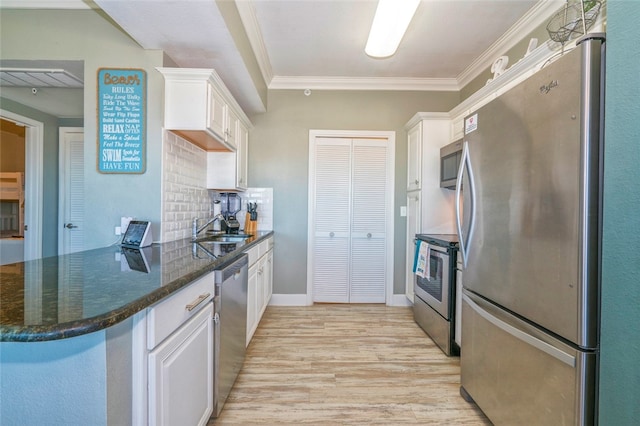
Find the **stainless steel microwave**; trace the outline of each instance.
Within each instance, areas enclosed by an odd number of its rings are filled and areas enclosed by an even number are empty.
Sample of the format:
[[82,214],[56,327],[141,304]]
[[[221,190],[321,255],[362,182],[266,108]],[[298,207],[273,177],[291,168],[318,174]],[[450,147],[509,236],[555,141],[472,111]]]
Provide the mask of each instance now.
[[457,176],[462,156],[463,141],[461,139],[445,146],[440,149],[440,188],[455,189],[456,186]]

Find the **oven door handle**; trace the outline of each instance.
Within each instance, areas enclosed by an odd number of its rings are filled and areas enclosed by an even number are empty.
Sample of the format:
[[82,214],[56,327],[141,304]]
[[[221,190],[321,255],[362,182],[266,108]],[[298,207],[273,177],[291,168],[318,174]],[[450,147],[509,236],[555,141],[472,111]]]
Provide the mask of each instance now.
[[[460,243],[460,251],[462,255],[463,265],[466,268],[468,260],[470,243],[472,239],[475,226],[476,206],[476,194],[474,178],[469,151],[468,143],[466,140],[463,145],[463,150],[456,183],[455,204],[456,227],[458,236]],[[466,241],[463,233],[460,206],[460,199],[463,177],[465,170],[468,175],[468,180],[469,184],[465,191],[469,191],[469,206],[464,206],[464,208],[468,208],[470,212],[470,216],[468,231]]]

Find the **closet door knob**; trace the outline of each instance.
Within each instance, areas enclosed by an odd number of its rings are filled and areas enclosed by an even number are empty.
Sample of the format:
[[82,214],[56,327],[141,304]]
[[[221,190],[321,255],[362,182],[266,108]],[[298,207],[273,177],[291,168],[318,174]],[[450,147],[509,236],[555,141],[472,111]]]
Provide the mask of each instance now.
[[332,239],[335,235],[334,232],[330,232],[329,235]]

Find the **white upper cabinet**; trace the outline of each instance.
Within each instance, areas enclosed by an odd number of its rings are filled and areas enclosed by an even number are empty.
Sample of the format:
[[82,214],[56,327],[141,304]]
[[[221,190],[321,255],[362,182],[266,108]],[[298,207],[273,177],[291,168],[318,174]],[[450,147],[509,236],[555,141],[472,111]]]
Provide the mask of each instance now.
[[177,134],[208,152],[207,157],[207,188],[226,191],[242,191],[247,190],[248,140],[251,123],[214,70],[210,69],[157,68],[165,78],[165,128]]
[[227,121],[228,113],[228,106],[221,95],[211,84],[207,84],[207,103],[206,124],[206,128],[221,139],[226,140],[225,134],[228,127]]
[[421,189],[422,153],[422,122],[420,122],[408,131],[408,164],[407,187],[407,191],[412,191]]
[[238,128],[251,129],[251,123],[217,74],[214,69],[168,68],[157,68],[165,80],[164,109],[164,127],[208,151],[236,151]]
[[219,151],[207,153],[207,188],[225,191],[244,191],[247,189],[248,179],[247,167],[248,163],[248,130],[238,119],[234,134],[235,152],[225,152]]

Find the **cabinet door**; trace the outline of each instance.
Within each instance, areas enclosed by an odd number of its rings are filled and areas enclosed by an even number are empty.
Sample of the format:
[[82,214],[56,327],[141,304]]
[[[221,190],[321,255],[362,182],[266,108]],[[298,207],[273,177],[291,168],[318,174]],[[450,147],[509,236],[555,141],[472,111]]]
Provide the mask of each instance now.
[[422,169],[422,145],[423,123],[421,121],[408,131],[408,160],[407,191],[412,191],[421,189],[422,185],[422,177],[421,173]]
[[266,278],[266,287],[265,306],[265,310],[268,305],[272,296],[273,292],[273,250],[269,250],[267,254],[267,262],[266,269],[267,267]]
[[386,206],[392,202],[387,186],[387,141],[353,139],[352,180],[352,191],[351,252],[350,284],[349,301],[353,303],[384,303],[386,286]]
[[227,105],[222,96],[214,87],[209,84],[208,87],[208,101],[207,128],[218,136],[221,140],[226,141],[227,117]]
[[213,305],[209,303],[199,313],[186,323],[149,354],[149,423],[155,425],[206,425],[212,413],[213,407]]
[[258,261],[249,267],[248,274],[247,309],[247,327],[246,346],[248,346],[257,327],[258,315],[258,304],[257,300],[258,296]]
[[241,189],[246,189],[248,186],[248,136],[249,138],[248,129],[238,120],[236,140],[236,173],[237,187]]
[[259,261],[258,274],[258,324],[262,316],[266,307],[267,283],[267,262],[268,258],[265,254]]
[[414,191],[407,194],[407,227],[406,270],[406,280],[405,293],[408,299],[413,302],[414,298],[414,276],[413,269],[415,250],[415,235],[421,231],[421,191]]
[[230,147],[234,149],[237,147],[237,140],[239,131],[237,127],[241,124],[238,116],[231,108],[227,107],[227,114],[225,134],[225,139]]

